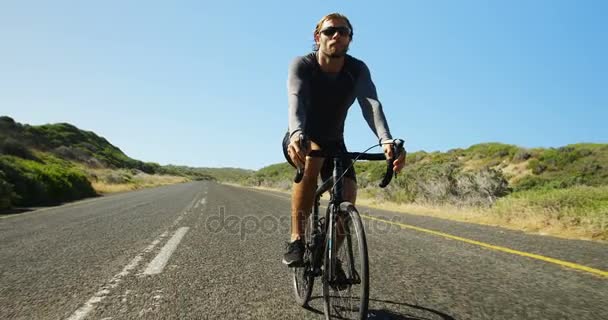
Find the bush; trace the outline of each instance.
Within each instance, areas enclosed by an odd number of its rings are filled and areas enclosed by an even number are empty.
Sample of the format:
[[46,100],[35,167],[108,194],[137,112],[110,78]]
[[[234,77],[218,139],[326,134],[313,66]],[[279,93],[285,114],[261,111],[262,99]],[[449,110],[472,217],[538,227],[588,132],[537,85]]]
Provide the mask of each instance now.
[[[495,202],[497,198],[507,195],[510,191],[507,181],[500,170],[489,168],[484,168],[474,171],[465,171],[456,163],[429,164],[410,167],[406,167],[402,174],[396,178],[382,194],[381,198],[396,202],[414,202],[434,204],[471,205],[481,205],[486,206]],[[370,193],[372,188],[378,188],[374,185],[370,185]]]
[[591,154],[589,150],[583,150],[571,146],[567,146],[556,149],[552,148],[546,150],[539,156],[539,160],[542,165],[547,169],[551,171],[556,171],[564,169],[567,166],[573,163],[577,160],[583,157],[587,156]]
[[130,172],[123,170],[119,170],[121,171],[112,171],[107,175],[101,178],[107,183],[110,184],[125,184],[131,182],[133,178],[132,174]]
[[528,164],[527,168],[531,170],[533,174],[538,175],[539,175],[547,169],[547,166],[542,163],[537,159],[532,159]]
[[521,148],[517,150],[513,157],[513,161],[517,163],[525,161],[531,158],[532,156],[532,154],[526,149]]
[[12,205],[18,198],[14,191],[13,192],[13,187],[10,183],[6,181],[6,177],[3,171],[0,171],[0,210],[6,209],[11,207]]
[[144,172],[150,174],[154,174],[159,172],[161,167],[159,164],[151,162],[141,162],[137,168]]
[[93,156],[88,150],[78,147],[63,146],[63,145],[52,150],[52,153],[64,159],[72,160],[77,162],[88,163],[92,160]]
[[515,154],[519,148],[515,146],[511,145],[504,144],[498,143],[484,143],[480,144],[474,145],[465,150],[469,153],[473,159],[496,158],[502,158],[511,155]]
[[0,170],[4,172],[6,181],[13,186],[13,190],[17,196],[11,204],[21,206],[51,205],[96,195],[94,190],[84,174],[75,168],[66,165],[60,161],[42,163],[3,155],[0,159]]
[[0,134],[6,135],[10,135],[11,133],[21,131],[22,127],[19,123],[17,123],[11,118],[7,116],[0,116]]
[[31,152],[27,147],[20,143],[16,140],[12,138],[8,137],[0,140],[0,154],[12,155],[18,157],[25,159],[38,160]]

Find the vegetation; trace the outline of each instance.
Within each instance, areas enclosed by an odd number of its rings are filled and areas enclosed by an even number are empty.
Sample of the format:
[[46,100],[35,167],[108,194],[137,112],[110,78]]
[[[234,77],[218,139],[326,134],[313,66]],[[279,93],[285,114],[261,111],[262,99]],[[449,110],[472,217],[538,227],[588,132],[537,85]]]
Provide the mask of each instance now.
[[[532,217],[545,225],[585,228],[597,238],[608,239],[608,144],[575,144],[557,148],[537,148],[529,149],[501,143],[482,143],[464,149],[460,148],[442,152],[415,152],[408,155],[408,164],[402,173],[384,190],[377,187],[387,165],[381,162],[359,162],[355,164],[360,197],[372,202],[415,206],[465,208],[507,221]],[[0,210],[16,206],[33,206],[54,204],[104,193],[193,180],[211,180],[287,190],[291,188],[295,169],[285,162],[271,165],[256,171],[233,168],[198,168],[171,165],[163,166],[130,158],[104,138],[66,123],[32,126],[18,123],[8,117],[0,117]]]
[[41,156],[37,161],[24,159],[9,155],[1,155],[0,160],[0,204],[3,209],[13,206],[33,206],[54,204],[96,195],[86,176],[83,172],[67,162],[48,155]]
[[194,180],[198,180],[233,181],[239,181],[251,175],[254,171],[236,168],[196,168],[184,166],[167,165],[162,167],[158,171],[158,173],[189,177]]
[[53,205],[68,201],[94,196],[100,193],[123,191],[152,186],[182,182],[190,180],[211,180],[234,181],[250,175],[253,171],[231,168],[194,168],[182,166],[162,166],[156,163],[140,161],[129,157],[102,137],[92,132],[79,129],[71,124],[63,123],[34,126],[18,123],[9,117],[3,115],[0,119],[0,211],[16,206],[32,206]]
[[152,174],[157,172],[161,166],[155,163],[139,161],[131,158],[126,155],[118,148],[109,143],[105,138],[99,136],[92,132],[81,130],[70,124],[64,123],[37,126],[23,125],[16,122],[10,117],[2,116],[0,120],[0,149],[3,154],[10,154],[21,158],[34,160],[31,149],[52,154],[59,158],[81,163],[91,167],[127,168],[135,169]]
[[[455,149],[444,152],[415,152],[408,155],[408,164],[401,174],[385,189],[380,189],[377,185],[386,170],[386,164],[379,162],[359,162],[355,164],[360,197],[378,203],[410,204],[431,207],[442,206],[482,210],[484,215],[493,215],[505,220],[534,216],[542,218],[543,224],[556,224],[573,227],[585,227],[593,237],[608,240],[608,144],[574,144],[559,148],[544,148],[528,149],[500,143],[482,143],[463,149]],[[286,190],[291,188],[294,169],[286,163],[270,165],[261,169],[251,176],[240,181],[242,184],[275,188]]]
[[546,224],[556,223],[564,226],[585,227],[592,231],[591,235],[595,238],[602,239],[608,239],[608,186],[595,187],[579,185],[561,189],[543,189],[531,190],[513,193],[511,196],[499,199],[491,209],[489,213],[511,218],[521,216],[540,216]]

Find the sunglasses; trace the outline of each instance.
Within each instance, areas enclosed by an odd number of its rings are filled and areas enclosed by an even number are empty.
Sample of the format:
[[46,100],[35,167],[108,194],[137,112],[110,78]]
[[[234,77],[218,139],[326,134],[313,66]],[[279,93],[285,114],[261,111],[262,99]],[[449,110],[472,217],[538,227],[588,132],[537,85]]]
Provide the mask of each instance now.
[[331,26],[333,27],[328,27],[320,31],[320,33],[324,34],[324,35],[329,37],[333,36],[337,32],[342,36],[350,36],[351,32],[350,28],[343,26],[335,27]]

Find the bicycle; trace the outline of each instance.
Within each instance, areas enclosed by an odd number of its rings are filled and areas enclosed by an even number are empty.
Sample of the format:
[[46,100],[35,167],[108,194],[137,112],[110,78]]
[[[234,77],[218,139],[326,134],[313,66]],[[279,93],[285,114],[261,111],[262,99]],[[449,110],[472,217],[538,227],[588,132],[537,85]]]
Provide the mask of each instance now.
[[[334,317],[342,319],[366,319],[369,301],[369,266],[366,237],[362,221],[356,208],[353,204],[342,199],[343,182],[342,178],[345,172],[341,159],[354,159],[352,166],[357,160],[387,160],[387,171],[379,186],[384,189],[393,178],[393,161],[399,157],[399,152],[404,151],[402,139],[391,140],[394,158],[388,160],[383,153],[365,153],[370,149],[380,145],[375,145],[363,152],[349,152],[333,154],[319,150],[312,150],[308,155],[312,157],[328,157],[333,159],[334,167],[332,177],[323,182],[316,190],[314,205],[305,222],[304,234],[305,250],[302,264],[293,268],[293,282],[296,301],[301,307],[306,307],[311,297],[315,278],[321,277],[323,285],[324,311],[326,319]],[[332,191],[325,217],[319,217],[320,197],[331,188]],[[294,181],[298,183],[303,177],[304,168],[298,168]]]

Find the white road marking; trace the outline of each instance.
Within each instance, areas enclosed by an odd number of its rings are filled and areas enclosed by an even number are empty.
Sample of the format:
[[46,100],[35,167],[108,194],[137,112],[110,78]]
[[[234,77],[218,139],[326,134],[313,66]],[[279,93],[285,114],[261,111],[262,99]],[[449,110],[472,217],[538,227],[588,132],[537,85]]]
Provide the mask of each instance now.
[[195,197],[183,211],[186,212],[192,209],[194,206],[197,200],[196,197]]
[[205,205],[206,203],[206,198],[202,198],[200,202],[200,204]]
[[183,218],[183,216],[181,215],[173,222],[172,227],[176,226]]
[[186,233],[189,229],[189,227],[182,227],[177,230],[173,236],[165,245],[161,250],[157,256],[151,261],[143,273],[143,274],[148,275],[152,275],[161,273],[166,265],[170,257],[177,247]]
[[94,310],[96,304],[100,302],[111,292],[110,289],[114,289],[119,285],[123,278],[129,274],[132,269],[136,268],[140,261],[142,260],[143,254],[147,253],[153,250],[156,245],[165,237],[167,236],[167,232],[165,232],[158,237],[147,247],[127,264],[120,273],[117,274],[92,297],[71,315],[67,320],[83,320],[90,312]]

